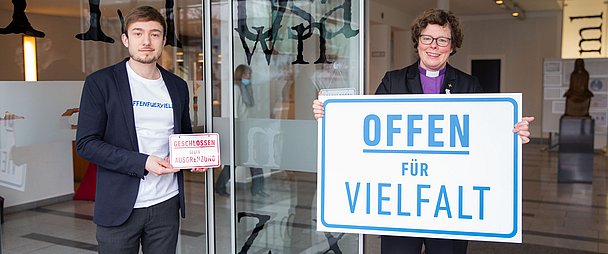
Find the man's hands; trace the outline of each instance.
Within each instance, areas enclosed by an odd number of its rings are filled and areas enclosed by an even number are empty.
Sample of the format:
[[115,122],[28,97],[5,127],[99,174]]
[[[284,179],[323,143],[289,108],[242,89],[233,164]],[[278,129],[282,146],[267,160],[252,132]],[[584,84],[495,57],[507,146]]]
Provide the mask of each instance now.
[[179,169],[174,169],[171,165],[168,159],[168,158],[163,159],[159,157],[151,155],[149,155],[146,161],[145,168],[148,171],[154,175],[157,176],[173,173],[179,172]]
[[[149,155],[146,161],[145,169],[151,173],[156,176],[179,172],[181,169],[176,169],[172,167],[169,161],[169,158],[167,157],[163,159],[157,156]],[[211,168],[192,168],[190,172],[198,173],[202,173],[207,171]]]

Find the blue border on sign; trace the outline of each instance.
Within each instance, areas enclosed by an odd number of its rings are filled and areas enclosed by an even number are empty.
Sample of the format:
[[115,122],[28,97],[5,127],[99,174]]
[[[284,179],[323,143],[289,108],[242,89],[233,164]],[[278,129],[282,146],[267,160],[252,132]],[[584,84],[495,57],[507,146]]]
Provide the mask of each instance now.
[[[321,146],[322,153],[321,158],[321,208],[321,216],[320,221],[325,227],[337,229],[354,229],[383,231],[402,232],[421,233],[468,236],[482,237],[511,238],[517,234],[518,230],[518,208],[520,204],[518,202],[518,192],[519,188],[518,183],[518,136],[515,132],[513,135],[514,147],[513,176],[514,192],[513,201],[514,205],[513,210],[513,231],[507,234],[484,232],[458,231],[421,229],[410,228],[377,227],[371,226],[349,225],[336,224],[328,223],[325,219],[325,128],[325,117],[322,119]],[[399,98],[343,99],[329,99],[324,102],[324,108],[326,109],[328,104],[335,103],[343,103],[368,102],[372,103],[385,102],[507,102],[513,104],[513,124],[516,125],[518,118],[518,105],[516,101],[511,98],[502,97],[504,98]]]

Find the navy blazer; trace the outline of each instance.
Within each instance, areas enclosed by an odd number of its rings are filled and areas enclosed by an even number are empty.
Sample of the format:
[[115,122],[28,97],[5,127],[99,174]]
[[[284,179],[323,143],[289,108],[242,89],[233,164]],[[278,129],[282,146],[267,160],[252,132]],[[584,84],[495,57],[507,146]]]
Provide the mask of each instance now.
[[[137,197],[140,181],[146,173],[145,166],[148,155],[139,153],[133,110],[131,92],[126,67],[128,58],[117,64],[97,71],[88,76],[85,80],[80,103],[76,141],[76,148],[79,155],[97,165],[96,205],[94,211],[94,222],[99,225],[106,226],[117,226],[123,224],[131,214]],[[189,93],[185,81],[157,65],[167,88],[173,105],[174,133],[192,133],[189,111]],[[184,187],[183,174],[180,170],[177,174],[181,215],[185,218]]]
[[[423,92],[418,68],[419,62],[417,62],[409,66],[399,70],[390,71],[385,74],[380,85],[376,90],[376,94],[422,94]],[[479,93],[483,92],[481,87],[477,78],[461,71],[448,64],[447,63],[445,75],[440,91],[441,94],[445,94],[445,90],[449,89],[451,93]]]

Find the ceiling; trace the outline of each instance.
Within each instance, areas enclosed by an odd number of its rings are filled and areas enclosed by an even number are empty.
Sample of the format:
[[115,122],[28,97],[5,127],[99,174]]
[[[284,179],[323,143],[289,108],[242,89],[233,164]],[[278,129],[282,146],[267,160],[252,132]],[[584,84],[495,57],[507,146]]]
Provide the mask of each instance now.
[[[27,2],[26,13],[31,13],[48,15],[78,17],[81,15],[81,10],[88,8],[89,0],[26,0]],[[166,0],[100,0],[100,5],[103,16],[112,15],[116,16],[116,9],[122,9],[124,13],[125,6],[132,7],[140,5],[150,5],[159,8],[164,7]],[[200,6],[202,0],[175,0],[175,8],[182,8],[194,6]],[[9,10],[12,12],[13,8],[12,1],[6,0],[0,0],[0,10]]]
[[[27,0],[27,12],[41,14],[63,16],[79,16],[81,8],[88,7],[88,0]],[[449,0],[450,10],[459,16],[483,15],[504,14],[507,12],[498,7],[493,0]],[[414,16],[427,9],[436,7],[438,0],[372,0],[374,1],[399,10],[408,14]],[[527,12],[544,11],[557,11],[561,9],[559,3],[563,0],[512,0]],[[125,3],[138,5],[144,2],[151,5],[164,6],[165,0],[101,0],[102,9],[102,13],[105,17],[104,9],[108,9],[113,10],[121,6],[124,8]],[[200,5],[201,0],[176,0],[176,5],[180,7]],[[2,0],[0,3],[0,9],[8,10],[12,11],[13,7],[10,0]],[[110,14],[115,15],[114,10]]]
[[[502,14],[509,14],[503,9],[498,7],[493,0],[448,0],[450,10],[455,14],[459,16],[489,15]],[[374,0],[375,2],[380,3],[386,6],[394,8],[410,15],[415,16],[427,9],[437,7],[437,0]],[[518,4],[525,12],[550,11],[557,11],[561,10],[560,4],[563,0],[511,0]]]

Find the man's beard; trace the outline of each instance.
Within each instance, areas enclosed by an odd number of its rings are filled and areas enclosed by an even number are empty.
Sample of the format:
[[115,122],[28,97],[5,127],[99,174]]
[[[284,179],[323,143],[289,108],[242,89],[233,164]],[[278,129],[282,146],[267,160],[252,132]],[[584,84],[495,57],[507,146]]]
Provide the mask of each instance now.
[[150,64],[155,63],[159,60],[160,56],[160,54],[158,55],[156,55],[148,59],[136,56],[132,54],[131,53],[130,57],[137,62],[144,64]]

